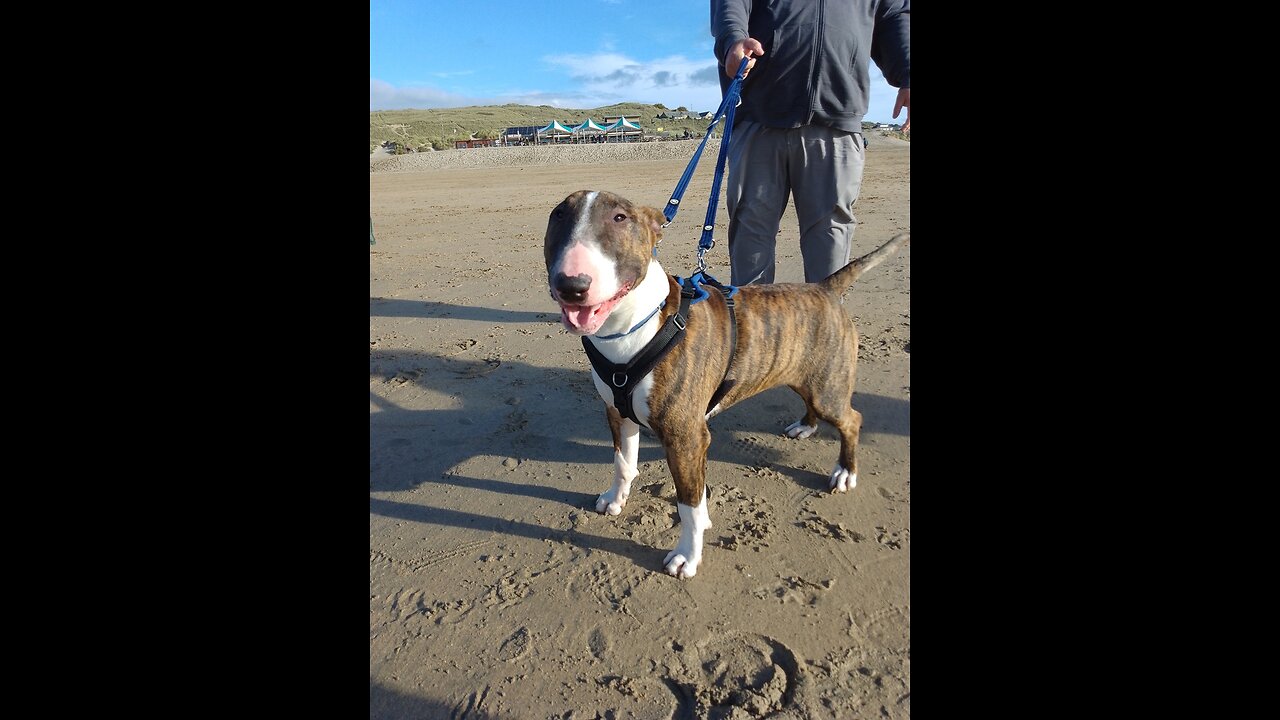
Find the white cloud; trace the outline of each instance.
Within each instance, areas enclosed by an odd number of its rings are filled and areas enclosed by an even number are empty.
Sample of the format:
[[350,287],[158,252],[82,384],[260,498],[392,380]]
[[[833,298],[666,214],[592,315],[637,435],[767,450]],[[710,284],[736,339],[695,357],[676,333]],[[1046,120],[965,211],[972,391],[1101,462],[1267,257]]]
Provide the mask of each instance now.
[[691,60],[681,54],[642,62],[613,51],[591,54],[566,54],[545,56],[542,61],[554,71],[563,75],[563,81],[554,84],[562,89],[512,89],[484,97],[464,95],[424,85],[399,87],[374,78],[370,78],[370,111],[415,108],[436,108],[511,103],[582,109],[591,109],[621,102],[660,103],[669,108],[685,107],[692,111],[715,111],[721,100],[717,66],[712,59]]
[[441,108],[491,104],[492,100],[477,98],[473,98],[425,86],[405,87],[397,87],[383,81],[370,77],[370,111],[418,108]]
[[571,83],[579,89],[576,95],[589,99],[589,103],[580,107],[596,107],[621,102],[661,103],[671,108],[682,106],[699,111],[717,109],[721,99],[715,60],[691,60],[679,54],[642,62],[617,53],[586,54],[572,54],[545,56],[544,61],[566,73]]

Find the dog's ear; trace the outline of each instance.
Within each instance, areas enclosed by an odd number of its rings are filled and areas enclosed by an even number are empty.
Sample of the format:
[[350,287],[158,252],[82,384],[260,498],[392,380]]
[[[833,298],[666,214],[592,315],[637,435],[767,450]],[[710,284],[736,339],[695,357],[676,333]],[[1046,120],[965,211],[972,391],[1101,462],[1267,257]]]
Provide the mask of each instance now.
[[663,228],[662,226],[666,219],[662,212],[656,208],[645,206],[639,207],[640,215],[648,224],[655,237],[659,239],[662,237]]

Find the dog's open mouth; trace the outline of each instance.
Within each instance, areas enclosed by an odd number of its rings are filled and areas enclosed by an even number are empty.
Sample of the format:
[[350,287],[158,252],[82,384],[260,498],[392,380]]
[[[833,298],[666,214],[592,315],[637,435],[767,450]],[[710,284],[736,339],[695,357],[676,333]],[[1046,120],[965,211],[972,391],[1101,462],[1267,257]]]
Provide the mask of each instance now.
[[626,283],[619,292],[609,299],[596,305],[576,305],[561,302],[562,316],[562,323],[569,332],[579,335],[590,335],[598,331],[613,310],[621,300],[631,289],[631,283]]

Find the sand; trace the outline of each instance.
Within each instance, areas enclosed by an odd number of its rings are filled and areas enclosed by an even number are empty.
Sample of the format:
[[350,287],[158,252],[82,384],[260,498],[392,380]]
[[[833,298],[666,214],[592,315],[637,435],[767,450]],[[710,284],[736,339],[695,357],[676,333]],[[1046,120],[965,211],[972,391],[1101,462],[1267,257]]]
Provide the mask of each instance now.
[[[662,560],[680,536],[673,486],[658,442],[642,429],[639,477],[620,517],[596,514],[595,498],[612,480],[612,442],[579,339],[565,332],[548,293],[541,247],[548,212],[572,190],[601,188],[659,208],[668,198],[697,143],[672,141],[625,148],[488,149],[370,158],[370,206],[377,244],[370,246],[370,718],[577,718],[904,718],[910,715],[910,246],[856,282],[844,301],[862,336],[854,406],[864,414],[857,488],[840,496],[824,492],[840,443],[829,425],[807,440],[789,440],[781,431],[804,413],[802,401],[789,389],[777,388],[747,400],[712,419],[707,473],[711,522],[698,576],[682,581],[662,573]],[[910,225],[910,143],[872,136],[857,217],[854,256],[870,251]],[[712,143],[659,250],[669,273],[691,272],[715,160]],[[779,282],[802,280],[795,214],[788,208],[779,235]],[[723,243],[708,253],[709,272],[727,282],[729,274]],[[716,236],[723,239],[727,220],[721,199]]]

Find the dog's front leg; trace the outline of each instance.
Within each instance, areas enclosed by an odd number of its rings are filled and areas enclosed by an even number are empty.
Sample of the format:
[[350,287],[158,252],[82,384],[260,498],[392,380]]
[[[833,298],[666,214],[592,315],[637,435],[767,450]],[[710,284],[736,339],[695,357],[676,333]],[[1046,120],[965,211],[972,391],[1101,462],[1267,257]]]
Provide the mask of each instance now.
[[667,460],[676,485],[681,534],[676,548],[667,555],[664,561],[664,568],[668,574],[683,578],[690,578],[695,575],[702,558],[703,532],[712,527],[707,508],[707,496],[705,484],[706,453],[710,440],[710,433],[704,423],[687,441],[668,442],[668,438],[663,438],[667,451]]
[[598,497],[596,511],[618,516],[626,503],[632,482],[638,475],[637,465],[638,461],[639,425],[621,415],[613,406],[606,406],[608,420],[612,435],[615,452],[614,463],[615,475],[610,489]]

